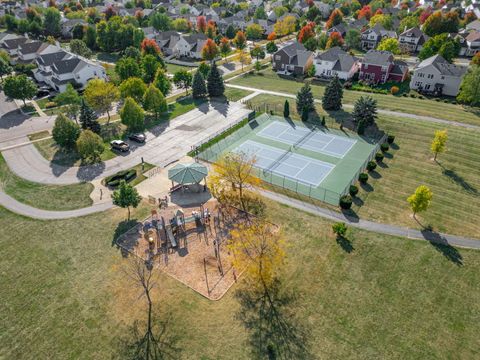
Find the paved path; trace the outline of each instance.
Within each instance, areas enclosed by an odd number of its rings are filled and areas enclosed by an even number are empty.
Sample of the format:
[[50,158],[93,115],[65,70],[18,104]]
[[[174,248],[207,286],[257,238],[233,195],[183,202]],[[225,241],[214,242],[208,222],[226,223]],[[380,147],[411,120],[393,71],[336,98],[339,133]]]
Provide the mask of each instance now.
[[[205,103],[200,105],[195,109],[153,129],[147,135],[147,142],[143,146],[131,142],[131,151],[125,155],[121,155],[102,163],[89,166],[75,167],[69,167],[52,164],[41,155],[33,144],[10,148],[2,153],[8,165],[13,172],[21,177],[34,182],[48,184],[72,184],[84,181],[93,181],[113,174],[121,170],[127,169],[140,163],[142,158],[147,162],[163,167],[177,160],[190,150],[192,146],[200,142],[219,131],[246,117],[250,111],[240,103],[232,102],[230,104],[220,103]],[[28,139],[24,136],[14,140],[20,143],[28,143]]]
[[[442,124],[462,127],[470,129],[480,130],[480,126],[476,125],[446,120],[427,116],[424,116],[401,112],[387,110],[381,109],[377,109],[378,113],[398,117],[408,118],[417,120],[437,123]],[[252,87],[231,84],[227,82],[225,85],[228,87],[266,94],[284,97],[292,98],[296,98],[296,95],[287,93],[265,90]],[[343,104],[343,107],[348,108],[353,108],[353,104]],[[315,98],[315,102],[321,103],[321,100]]]
[[297,209],[331,220],[344,222],[354,227],[378,233],[396,236],[405,237],[411,239],[427,241],[445,245],[450,245],[467,248],[480,249],[480,239],[469,238],[427,231],[421,231],[393,225],[379,223],[361,219],[357,217],[347,216],[342,213],[337,212],[279,194],[262,190],[261,195],[270,199]]
[[31,100],[30,103],[35,109],[39,116],[43,117],[47,117],[47,114],[43,111],[35,100]]

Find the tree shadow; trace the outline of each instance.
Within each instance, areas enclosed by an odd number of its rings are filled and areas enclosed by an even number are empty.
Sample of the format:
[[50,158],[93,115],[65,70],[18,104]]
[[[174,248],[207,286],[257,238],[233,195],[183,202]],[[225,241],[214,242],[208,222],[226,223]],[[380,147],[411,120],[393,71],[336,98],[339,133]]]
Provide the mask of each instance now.
[[135,219],[121,221],[119,224],[118,224],[114,232],[112,239],[111,246],[115,246],[121,250],[122,257],[128,257],[129,251],[134,249],[140,236],[140,232],[142,223]]
[[228,111],[230,106],[228,100],[224,97],[219,98],[211,99],[210,104],[213,108],[214,109],[222,115],[222,116],[227,117]]
[[78,179],[86,182],[90,182],[103,173],[106,167],[104,161],[89,165],[83,165],[79,167],[77,173],[77,177]]
[[353,223],[358,223],[359,221],[359,217],[357,213],[352,209],[342,209],[341,211],[346,220]]
[[454,247],[450,245],[445,237],[438,233],[427,229],[421,231],[424,238],[438,251],[446,258],[453,263],[459,266],[463,266],[463,258],[460,252]]
[[389,168],[388,164],[384,163],[386,162],[381,161],[376,163],[378,164],[378,166],[384,169]]
[[364,205],[364,201],[359,197],[358,196],[354,196],[353,198],[352,196],[352,201],[356,206],[360,207]]
[[442,174],[446,176],[469,193],[474,195],[478,195],[478,190],[454,170],[445,168],[441,163],[437,161],[437,162],[440,166],[442,169]]
[[367,182],[368,183],[365,183],[359,182],[361,188],[366,192],[372,192],[374,189],[372,185]]
[[390,159],[394,158],[393,157],[393,154],[389,152],[384,152],[383,154],[385,158]]
[[352,242],[348,239],[342,236],[337,236],[336,239],[337,244],[347,253],[349,253],[353,252],[354,248]]
[[390,145],[390,149],[391,148],[394,150],[398,150],[400,149],[399,145],[395,143],[391,143]]
[[244,326],[249,332],[249,338],[248,343],[252,352],[252,358],[265,359],[305,359],[312,358],[309,347],[308,331],[296,316],[296,298],[292,290],[288,290],[281,284],[279,280],[275,280],[267,289],[260,289],[259,285],[251,286],[245,286],[238,290],[235,295],[241,306],[236,318],[242,321]]
[[369,172],[369,176],[370,176],[374,179],[379,179],[383,176],[380,173],[375,170],[373,170]]

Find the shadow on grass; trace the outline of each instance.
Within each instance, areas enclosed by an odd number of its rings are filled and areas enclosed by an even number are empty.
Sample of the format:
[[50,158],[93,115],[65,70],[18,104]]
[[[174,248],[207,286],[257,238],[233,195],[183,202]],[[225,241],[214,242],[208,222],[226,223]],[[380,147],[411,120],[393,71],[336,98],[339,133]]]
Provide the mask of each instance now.
[[342,209],[341,211],[345,218],[349,221],[353,223],[358,223],[359,221],[359,217],[357,213],[352,209]]
[[260,289],[258,285],[254,286],[245,286],[238,290],[235,295],[241,306],[237,316],[249,333],[248,343],[252,353],[252,358],[259,359],[311,359],[313,354],[310,354],[308,332],[304,325],[296,318],[296,298],[292,290],[287,290],[278,279],[266,289]]
[[478,195],[478,190],[471,184],[467,181],[453,169],[448,169],[444,167],[441,163],[437,161],[438,165],[439,164],[442,169],[442,174],[446,176],[458,185],[462,187],[464,190],[473,195]]
[[391,143],[390,146],[390,148],[394,150],[398,150],[400,149],[399,145],[395,143]]
[[446,258],[453,263],[459,266],[463,266],[463,258],[460,252],[454,247],[450,245],[445,237],[438,233],[427,229],[421,231],[424,238],[430,242],[430,244]]
[[380,161],[382,162],[377,162],[378,166],[384,169],[389,168],[388,164],[384,163],[386,162]]
[[383,176],[380,173],[375,170],[371,170],[373,171],[368,172],[369,176],[373,178],[374,179],[379,179]]
[[361,188],[366,192],[372,192],[374,190],[373,186],[368,183],[369,182],[365,183],[360,182],[360,184],[359,182]]
[[394,158],[393,157],[393,154],[389,152],[385,152],[383,153],[385,158],[390,159]]
[[342,236],[337,236],[336,239],[337,244],[346,252],[349,253],[353,252],[354,248],[352,242],[348,239]]
[[353,197],[352,196],[352,201],[356,206],[360,207],[364,205],[364,201],[360,198],[357,196]]
[[[111,244],[112,247],[115,246],[120,249],[123,257],[128,257],[130,251],[135,247],[140,235],[138,231],[132,231],[137,225],[139,230],[141,229],[140,225],[143,224],[136,219],[132,219],[130,220],[125,220],[120,222],[114,232]],[[124,235],[121,239],[119,238]]]

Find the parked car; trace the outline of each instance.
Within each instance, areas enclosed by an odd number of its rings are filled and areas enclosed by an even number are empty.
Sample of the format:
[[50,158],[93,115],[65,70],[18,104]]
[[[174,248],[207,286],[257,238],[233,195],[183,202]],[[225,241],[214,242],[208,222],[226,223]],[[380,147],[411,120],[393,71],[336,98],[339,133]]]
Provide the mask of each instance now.
[[36,95],[37,98],[42,98],[50,95],[50,93],[49,89],[43,88],[39,88]]
[[141,143],[145,143],[146,139],[146,136],[142,133],[133,133],[135,134],[130,134],[128,135],[128,139],[129,139],[136,142]]
[[125,142],[121,140],[112,140],[110,144],[112,149],[115,150],[117,150],[123,152],[128,152],[130,149],[129,145]]

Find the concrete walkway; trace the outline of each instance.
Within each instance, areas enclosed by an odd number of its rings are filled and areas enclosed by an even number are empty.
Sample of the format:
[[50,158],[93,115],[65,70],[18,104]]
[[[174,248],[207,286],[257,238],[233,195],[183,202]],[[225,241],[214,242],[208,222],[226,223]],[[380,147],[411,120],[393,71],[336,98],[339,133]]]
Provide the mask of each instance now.
[[[417,115],[409,113],[400,112],[381,109],[378,109],[377,112],[381,114],[418,120],[436,123],[467,128],[469,129],[480,130],[480,126],[476,125],[446,120],[433,117]],[[225,85],[228,87],[233,88],[239,89],[260,93],[284,97],[291,98],[296,98],[296,95],[287,93],[265,90],[252,87],[243,86],[239,85],[234,85],[227,82]],[[343,108],[353,108],[353,104],[343,104]],[[321,103],[320,99],[313,100],[317,103]]]
[[480,249],[480,239],[469,238],[428,231],[421,231],[393,225],[379,223],[371,221],[360,219],[358,217],[350,216],[298,200],[279,194],[268,191],[260,190],[260,194],[265,197],[291,207],[334,221],[344,222],[350,226],[378,233],[402,237],[410,239],[426,241],[444,245],[449,245],[466,248],[476,249]]
[[36,101],[35,100],[31,100],[30,103],[35,109],[39,116],[44,117],[48,116],[47,115],[40,107]]

